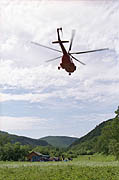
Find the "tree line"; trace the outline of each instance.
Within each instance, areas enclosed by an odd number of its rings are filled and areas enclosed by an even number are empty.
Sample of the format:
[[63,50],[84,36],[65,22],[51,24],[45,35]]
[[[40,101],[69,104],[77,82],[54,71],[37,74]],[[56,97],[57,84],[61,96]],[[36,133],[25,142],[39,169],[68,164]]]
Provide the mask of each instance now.
[[66,154],[66,149],[64,148],[57,148],[50,145],[46,146],[36,146],[26,145],[22,145],[18,142],[17,142],[13,144],[11,141],[11,140],[8,135],[0,135],[0,161],[26,161],[27,159],[27,155],[32,151],[40,152],[41,153],[45,155],[50,155],[50,157],[59,157],[60,159],[63,158],[68,157],[66,158],[70,157]]

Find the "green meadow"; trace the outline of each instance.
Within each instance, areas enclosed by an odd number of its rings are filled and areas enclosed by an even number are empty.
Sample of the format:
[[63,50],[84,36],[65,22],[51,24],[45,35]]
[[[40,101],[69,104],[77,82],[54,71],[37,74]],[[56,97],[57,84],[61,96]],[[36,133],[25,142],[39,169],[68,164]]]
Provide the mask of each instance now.
[[114,160],[114,157],[110,156],[103,156],[96,155],[92,156],[80,156],[79,158],[72,160],[74,161],[60,162],[0,162],[0,180],[119,180],[119,162]]

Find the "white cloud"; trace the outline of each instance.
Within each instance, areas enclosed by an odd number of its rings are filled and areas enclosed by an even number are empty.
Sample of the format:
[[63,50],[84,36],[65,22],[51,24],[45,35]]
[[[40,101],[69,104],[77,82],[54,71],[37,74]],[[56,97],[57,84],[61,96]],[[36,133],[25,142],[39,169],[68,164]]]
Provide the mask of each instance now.
[[81,69],[80,72],[78,71],[70,77],[62,70],[62,72],[55,69],[50,63],[46,68],[42,65],[37,67],[25,68],[19,68],[14,65],[13,61],[7,60],[9,61],[0,61],[0,84],[4,85],[8,89],[12,87],[16,89],[31,89],[34,93],[22,94],[16,94],[18,93],[12,95],[12,91],[8,94],[2,93],[1,96],[2,97],[1,101],[17,100],[34,102],[38,102],[43,101],[49,98],[55,97],[56,98],[64,98],[62,99],[72,98],[72,97],[78,100],[82,100],[85,102],[86,100],[91,101],[104,101],[117,99],[118,94],[119,90],[119,74],[118,67],[112,66],[111,68],[110,65],[106,65],[106,62],[101,65],[99,62],[98,66],[93,65],[93,64]]
[[41,126],[43,129],[43,126],[47,124],[47,120],[42,118],[36,117],[16,117],[4,116],[0,116],[0,122],[1,130],[5,131],[18,130],[18,131],[23,130],[31,130],[33,128],[37,129],[38,125],[41,129]]
[[41,101],[48,99],[46,98],[50,97],[50,94],[40,94],[42,95],[38,94],[35,94],[35,95],[31,93],[22,95],[18,95],[6,94],[2,94],[1,92],[0,97],[0,102],[11,101],[23,101],[38,102],[43,102]]
[[[0,63],[0,84],[5,85],[12,86],[14,87],[15,85],[18,89],[19,87],[26,88],[38,88],[39,90],[39,87],[43,88],[43,87],[45,88],[51,85],[58,86],[67,84],[66,79],[67,79],[64,75],[64,73],[60,74],[57,69],[52,66],[52,64],[46,65],[48,66],[40,65],[37,67],[27,68],[29,67],[23,68],[19,68],[14,65],[13,61],[9,60],[7,61],[3,61],[3,59]],[[64,80],[60,78],[64,76]]]
[[0,50],[1,48],[1,52],[6,51],[4,52],[9,51],[7,52],[11,51],[14,51],[14,49],[17,45],[17,38],[15,37],[11,37],[8,39],[2,44],[1,45]]

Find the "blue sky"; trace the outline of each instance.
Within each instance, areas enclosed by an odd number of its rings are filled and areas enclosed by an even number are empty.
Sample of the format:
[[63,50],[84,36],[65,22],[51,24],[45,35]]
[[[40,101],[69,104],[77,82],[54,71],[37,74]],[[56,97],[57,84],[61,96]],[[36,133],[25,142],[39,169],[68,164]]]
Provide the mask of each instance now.
[[[5,0],[0,2],[0,18],[1,22],[0,35],[0,116],[0,129],[7,132],[34,138],[38,138],[49,135],[61,135],[81,137],[87,133],[100,123],[115,116],[114,111],[118,108],[119,86],[119,25],[118,21],[119,17],[119,2],[107,1],[63,1],[31,1],[21,0],[20,2],[16,0],[13,1]],[[57,39],[56,28],[61,27],[63,28],[63,35],[61,38],[65,40],[70,40],[72,28],[76,30],[76,33],[73,44],[72,51],[80,51],[104,48],[110,48],[106,51],[79,55],[75,56],[80,60],[87,64],[83,66],[76,61],[77,70],[70,76],[63,70],[58,71],[59,59],[53,62],[47,63],[44,61],[61,55],[57,52],[53,51],[31,44],[31,40],[60,50],[59,46],[51,43]],[[69,48],[67,44],[65,48]]]

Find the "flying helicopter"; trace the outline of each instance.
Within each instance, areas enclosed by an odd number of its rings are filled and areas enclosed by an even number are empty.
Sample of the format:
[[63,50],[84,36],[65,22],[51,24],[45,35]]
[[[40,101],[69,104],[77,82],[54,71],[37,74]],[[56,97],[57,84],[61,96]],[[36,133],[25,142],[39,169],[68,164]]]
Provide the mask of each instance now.
[[98,49],[86,51],[75,52],[71,52],[72,46],[73,41],[75,33],[75,30],[72,31],[72,34],[70,42],[68,52],[64,46],[64,43],[69,43],[69,41],[67,41],[61,40],[60,36],[60,32],[62,32],[62,28],[57,28],[57,32],[58,40],[56,41],[51,42],[54,44],[57,43],[60,45],[61,49],[61,51],[47,46],[40,44],[36,42],[30,42],[32,43],[39,46],[50,49],[51,50],[59,52],[63,54],[63,55],[52,59],[45,61],[48,62],[53,61],[57,59],[61,58],[61,62],[59,66],[58,65],[58,70],[60,70],[60,68],[65,69],[69,74],[70,75],[76,70],[76,66],[73,61],[73,59],[78,62],[82,64],[82,65],[86,65],[86,64],[79,60],[75,57],[74,56],[73,54],[80,54],[94,52],[99,51],[108,50],[108,48]]

